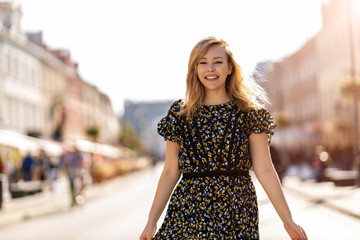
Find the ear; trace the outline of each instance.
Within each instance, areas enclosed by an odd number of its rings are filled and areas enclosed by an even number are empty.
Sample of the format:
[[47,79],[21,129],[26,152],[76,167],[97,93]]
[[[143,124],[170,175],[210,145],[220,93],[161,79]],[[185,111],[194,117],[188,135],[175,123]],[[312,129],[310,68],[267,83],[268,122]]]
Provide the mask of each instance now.
[[228,75],[231,75],[232,71],[232,67],[233,69],[232,64],[229,64],[229,68]]

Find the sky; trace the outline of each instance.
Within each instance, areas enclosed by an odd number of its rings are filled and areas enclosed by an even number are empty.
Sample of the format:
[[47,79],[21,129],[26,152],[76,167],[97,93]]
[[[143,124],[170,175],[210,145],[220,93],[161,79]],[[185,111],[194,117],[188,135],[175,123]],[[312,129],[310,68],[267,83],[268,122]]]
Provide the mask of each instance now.
[[74,61],[79,63],[79,73],[84,80],[96,86],[111,99],[115,113],[122,114],[124,100],[142,101],[178,99],[184,97],[186,88],[185,81],[189,56],[194,45],[203,38],[213,36],[229,42],[229,47],[238,63],[242,66],[246,74],[250,74],[257,62],[270,60],[277,61],[295,52],[321,29],[321,5],[329,0],[191,0],[48,0],[18,0],[23,9],[22,28],[25,32],[42,31],[44,44],[53,49],[69,49]]

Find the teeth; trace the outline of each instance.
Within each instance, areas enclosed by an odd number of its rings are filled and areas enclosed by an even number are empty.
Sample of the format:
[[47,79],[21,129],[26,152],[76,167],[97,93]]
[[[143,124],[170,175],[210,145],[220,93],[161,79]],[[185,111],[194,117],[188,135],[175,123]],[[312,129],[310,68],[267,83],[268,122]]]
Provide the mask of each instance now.
[[219,77],[215,76],[210,76],[206,77],[206,79],[217,79]]

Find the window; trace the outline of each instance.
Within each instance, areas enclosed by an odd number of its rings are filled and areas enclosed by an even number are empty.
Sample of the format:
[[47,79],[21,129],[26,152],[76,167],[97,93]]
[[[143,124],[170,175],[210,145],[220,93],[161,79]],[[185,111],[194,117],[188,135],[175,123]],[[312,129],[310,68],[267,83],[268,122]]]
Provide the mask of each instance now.
[[11,56],[9,52],[7,55],[7,70],[8,74],[11,74]]
[[9,99],[5,96],[3,97],[2,108],[1,107],[2,111],[2,113],[1,111],[0,116],[2,119],[1,118],[0,122],[4,124],[5,128],[10,123],[9,108]]

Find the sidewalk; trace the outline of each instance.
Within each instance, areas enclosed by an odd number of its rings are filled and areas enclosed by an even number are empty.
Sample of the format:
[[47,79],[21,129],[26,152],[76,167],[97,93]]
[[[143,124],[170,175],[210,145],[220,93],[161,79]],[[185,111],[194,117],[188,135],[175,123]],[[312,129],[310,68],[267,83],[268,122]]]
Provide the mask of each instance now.
[[[69,184],[66,176],[60,176],[54,186],[54,190],[46,189],[39,193],[20,198],[6,200],[3,205],[3,207],[0,211],[0,228],[2,228],[28,219],[64,211],[69,211],[72,209],[69,189]],[[82,194],[85,199],[85,203],[111,194],[118,188],[124,186],[132,178],[137,177],[137,175],[150,170],[146,168],[140,171],[136,171],[98,184],[94,184],[85,188]]]
[[67,210],[70,205],[70,199],[67,180],[65,177],[62,177],[57,180],[54,187],[54,191],[46,189],[41,192],[36,194],[14,199],[8,199],[10,198],[4,200],[3,207],[0,211],[0,228],[9,225],[31,218],[52,213]]
[[[315,204],[321,204],[332,209],[354,217],[360,220],[360,188],[350,187],[338,187],[330,182],[317,183],[312,180],[303,180],[294,176],[289,176],[284,178],[283,185],[286,193],[296,195],[302,198],[306,198]],[[70,200],[68,184],[66,177],[60,177],[56,184],[54,191],[46,190],[40,193],[34,195],[12,200],[5,202],[3,208],[0,212],[0,228],[28,219],[40,216],[63,211],[70,211]],[[83,194],[86,201],[89,201],[112,194],[118,189],[126,185],[131,179],[138,177],[146,171],[151,171],[150,167],[143,170],[134,172],[108,181],[103,183],[90,186],[84,190]]]
[[299,197],[306,198],[315,204],[321,204],[327,207],[345,214],[356,218],[360,220],[360,188],[353,186],[341,187],[337,186],[332,182],[321,182],[319,183],[313,180],[303,180],[298,177],[293,176],[289,177],[285,177],[283,183],[284,189],[292,194],[298,195]]

